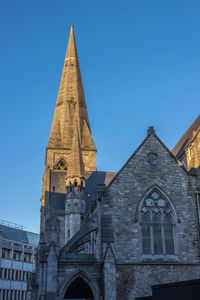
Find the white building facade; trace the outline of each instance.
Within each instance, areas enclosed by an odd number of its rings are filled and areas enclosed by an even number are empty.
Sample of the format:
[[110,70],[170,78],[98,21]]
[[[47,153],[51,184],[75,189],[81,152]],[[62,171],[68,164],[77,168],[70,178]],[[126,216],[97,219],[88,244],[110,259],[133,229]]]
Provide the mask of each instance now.
[[37,234],[24,231],[22,227],[18,225],[6,222],[7,223],[0,221],[0,300],[24,300],[28,299],[27,294],[27,282],[30,277],[31,272],[35,271],[35,256],[36,246],[39,239],[39,235]]

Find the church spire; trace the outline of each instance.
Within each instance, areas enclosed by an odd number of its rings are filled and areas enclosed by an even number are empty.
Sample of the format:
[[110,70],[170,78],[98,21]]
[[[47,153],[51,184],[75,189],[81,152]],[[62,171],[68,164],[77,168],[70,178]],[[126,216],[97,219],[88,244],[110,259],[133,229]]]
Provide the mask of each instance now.
[[72,146],[67,173],[67,186],[69,181],[72,183],[75,179],[76,180],[78,184],[80,180],[81,183],[81,179],[84,178],[84,168],[81,150],[80,143],[78,128],[77,123],[75,126],[76,128],[74,132],[74,134]]
[[[96,150],[91,134],[88,115],[85,98],[82,81],[76,45],[74,34],[73,25],[71,25],[71,29],[69,39],[65,60],[58,94],[52,126],[48,146],[50,148],[60,148],[71,149],[72,145],[73,137],[75,129],[73,124],[77,124],[80,138],[80,143],[85,147],[94,151]],[[58,144],[58,132],[60,135]]]

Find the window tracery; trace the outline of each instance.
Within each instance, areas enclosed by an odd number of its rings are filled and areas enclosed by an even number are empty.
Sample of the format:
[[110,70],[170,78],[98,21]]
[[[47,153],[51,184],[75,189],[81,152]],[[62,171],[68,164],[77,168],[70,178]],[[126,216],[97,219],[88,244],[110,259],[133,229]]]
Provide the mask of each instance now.
[[57,163],[54,168],[56,170],[67,170],[67,164],[64,158],[61,158]]
[[141,208],[140,212],[140,216],[142,236],[142,250],[144,255],[175,255],[174,230],[174,212],[172,207],[168,200],[158,189],[153,189],[146,197],[143,202]]

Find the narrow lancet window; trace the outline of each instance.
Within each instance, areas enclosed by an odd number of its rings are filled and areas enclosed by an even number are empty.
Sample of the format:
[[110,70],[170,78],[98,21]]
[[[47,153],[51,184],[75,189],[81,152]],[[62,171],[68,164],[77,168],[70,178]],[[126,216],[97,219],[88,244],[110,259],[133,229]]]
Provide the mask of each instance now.
[[151,254],[151,243],[150,226],[150,219],[148,215],[143,215],[142,218],[142,243],[143,253],[146,254]]
[[159,215],[153,215],[153,230],[154,246],[154,254],[156,255],[163,254],[163,250],[162,237],[161,220],[161,216]]
[[165,215],[164,220],[164,232],[165,240],[166,254],[174,254],[174,238],[173,229],[172,220],[170,215]]

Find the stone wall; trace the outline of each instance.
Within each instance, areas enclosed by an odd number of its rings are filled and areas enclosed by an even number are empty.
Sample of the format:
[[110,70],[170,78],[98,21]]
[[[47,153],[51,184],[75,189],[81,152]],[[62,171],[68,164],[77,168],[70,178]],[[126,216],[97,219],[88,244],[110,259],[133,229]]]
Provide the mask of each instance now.
[[131,264],[127,265],[117,265],[116,270],[119,275],[117,279],[117,300],[133,300],[138,297],[150,296],[152,292],[151,287],[153,285],[168,283],[172,282],[188,280],[199,279],[200,275],[200,265],[188,265],[190,264],[176,265],[158,264],[144,265],[140,264],[134,265]]
[[[178,258],[178,262],[190,262],[195,263],[199,262],[199,243],[198,238],[199,232],[197,218],[196,204],[193,183],[194,185],[194,178],[188,175],[186,170],[182,168],[167,150],[163,144],[152,134],[145,141],[135,154],[128,161],[108,187],[106,198],[103,205],[103,212],[112,216],[115,240],[115,249],[118,261],[127,262],[142,261],[141,236],[140,225],[138,221],[138,207],[145,195],[152,187],[157,186],[168,198],[174,207],[177,217],[175,230]],[[149,164],[148,157],[149,153],[155,153],[157,156],[157,161],[155,165]]]
[[199,131],[195,137],[196,132],[194,132],[194,139],[186,150],[187,164],[188,170],[190,170],[192,168],[198,168],[200,165],[200,133]]

